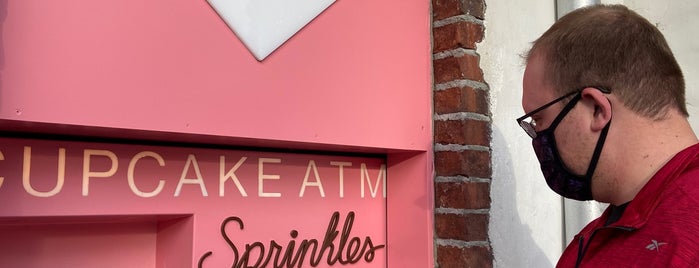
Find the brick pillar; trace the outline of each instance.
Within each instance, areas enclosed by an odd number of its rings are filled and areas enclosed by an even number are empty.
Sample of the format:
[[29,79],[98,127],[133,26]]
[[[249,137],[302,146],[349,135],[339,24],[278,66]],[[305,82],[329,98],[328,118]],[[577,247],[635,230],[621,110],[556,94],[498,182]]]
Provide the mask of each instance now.
[[488,104],[488,87],[484,80],[475,43],[480,42],[484,35],[484,24],[485,0],[432,0],[433,30],[434,111],[435,211],[435,267],[443,268],[462,267],[493,267],[493,258],[488,233],[490,198],[491,166],[490,135],[491,119]]

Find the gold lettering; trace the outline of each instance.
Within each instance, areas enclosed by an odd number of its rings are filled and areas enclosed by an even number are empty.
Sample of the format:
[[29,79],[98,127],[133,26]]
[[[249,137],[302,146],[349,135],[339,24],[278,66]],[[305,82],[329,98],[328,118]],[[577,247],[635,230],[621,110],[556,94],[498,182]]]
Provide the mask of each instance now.
[[366,181],[369,185],[369,189],[371,193],[372,198],[375,198],[377,194],[380,182],[383,181],[383,197],[386,198],[386,168],[385,164],[382,164],[379,171],[376,182],[373,188],[371,182],[371,178],[369,174],[365,163],[361,163],[361,197],[364,198],[365,196],[365,187],[364,182]]
[[143,151],[135,155],[131,160],[128,167],[127,178],[129,186],[134,194],[138,196],[146,198],[156,196],[161,192],[164,186],[165,182],[164,180],[159,180],[158,184],[155,190],[151,192],[143,192],[136,186],[135,181],[134,175],[136,163],[141,159],[146,157],[150,157],[156,160],[161,167],[165,166],[164,159],[160,155],[154,152],[150,151]]
[[278,158],[260,158],[258,161],[258,197],[281,197],[281,193],[276,192],[270,193],[264,191],[264,180],[279,180],[281,176],[277,175],[273,175],[265,174],[263,168],[265,163],[281,163],[282,160]]
[[63,148],[59,148],[58,165],[57,180],[56,184],[53,189],[47,192],[41,192],[36,190],[31,186],[30,179],[31,157],[31,147],[25,145],[24,149],[23,166],[23,186],[26,192],[34,196],[39,197],[49,197],[55,195],[60,192],[64,184],[65,178],[65,154],[66,150]]
[[[314,186],[318,187],[321,197],[325,197],[324,191],[321,180],[319,176],[318,170],[314,160],[310,160],[305,174],[304,179],[301,190],[300,191],[299,197],[303,197],[307,186]],[[311,169],[312,170],[313,170],[315,178],[315,182],[308,182],[309,177]]]
[[[193,154],[189,154],[183,171],[180,179],[177,186],[174,196],[179,196],[181,191],[182,185],[185,184],[199,184],[201,190],[202,196],[208,196],[208,193],[204,184],[204,181],[199,168],[198,162]],[[190,166],[194,167],[195,172],[197,179],[191,179],[185,178],[188,172]]]
[[240,193],[243,197],[248,197],[246,192],[239,181],[239,180],[235,173],[237,170],[243,163],[248,157],[242,157],[234,166],[234,167],[227,172],[225,172],[225,156],[220,156],[220,163],[219,192],[219,196],[223,197],[225,194],[225,183],[229,178],[233,181],[237,188]]
[[340,198],[344,198],[344,167],[346,166],[350,166],[353,164],[350,162],[340,162],[332,161],[329,163],[333,166],[338,166],[339,168],[339,192]]
[[[82,196],[88,196],[89,192],[89,183],[91,177],[99,177],[104,178],[113,176],[116,173],[118,165],[118,159],[115,153],[107,150],[100,150],[87,149],[84,150],[83,167]],[[108,157],[111,161],[111,166],[109,170],[102,172],[94,172],[90,171],[90,164],[92,155],[103,156]]]

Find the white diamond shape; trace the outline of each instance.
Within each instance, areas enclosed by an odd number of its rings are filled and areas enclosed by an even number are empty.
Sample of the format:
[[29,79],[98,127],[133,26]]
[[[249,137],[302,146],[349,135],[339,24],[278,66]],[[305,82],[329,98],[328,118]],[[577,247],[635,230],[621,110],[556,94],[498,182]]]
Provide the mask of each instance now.
[[251,52],[257,60],[261,61],[332,4],[336,0],[207,0],[232,30]]

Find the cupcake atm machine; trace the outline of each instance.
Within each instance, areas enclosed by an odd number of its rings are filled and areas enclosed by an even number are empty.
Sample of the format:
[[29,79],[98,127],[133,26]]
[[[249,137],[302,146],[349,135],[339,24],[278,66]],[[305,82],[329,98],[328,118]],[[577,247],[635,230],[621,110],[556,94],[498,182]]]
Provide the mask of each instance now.
[[380,157],[328,155],[195,147],[154,146],[150,145],[13,138],[1,138],[0,143],[0,212],[0,267],[191,267],[326,267],[356,264],[365,267],[384,267],[386,262],[385,206],[386,190],[386,160]]
[[413,2],[398,0],[309,1],[287,0],[120,0],[86,1],[0,0],[1,27],[0,106],[0,267],[144,267],[297,267],[429,267],[433,265],[433,197],[430,24],[429,1]]

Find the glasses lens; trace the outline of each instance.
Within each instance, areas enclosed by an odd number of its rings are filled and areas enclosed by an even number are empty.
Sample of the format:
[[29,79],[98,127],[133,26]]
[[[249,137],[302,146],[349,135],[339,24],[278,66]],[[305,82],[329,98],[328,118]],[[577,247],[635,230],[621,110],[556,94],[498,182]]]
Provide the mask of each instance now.
[[531,138],[535,138],[537,136],[535,128],[532,124],[533,123],[522,120],[521,122],[520,120],[520,125],[523,129]]

